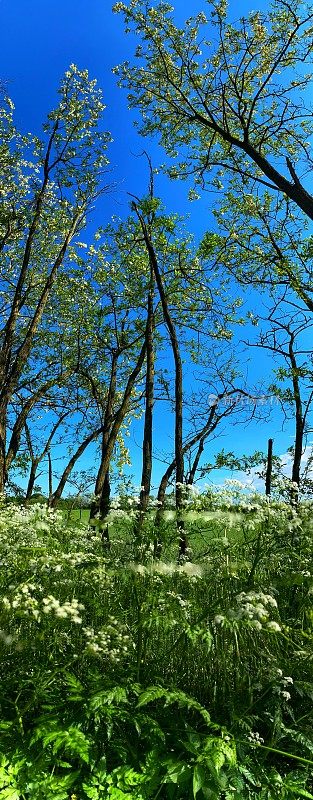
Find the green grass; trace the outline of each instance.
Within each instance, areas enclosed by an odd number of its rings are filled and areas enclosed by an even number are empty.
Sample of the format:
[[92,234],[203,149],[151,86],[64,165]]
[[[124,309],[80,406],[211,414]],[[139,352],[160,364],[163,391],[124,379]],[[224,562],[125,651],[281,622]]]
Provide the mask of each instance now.
[[65,509],[63,512],[64,514],[64,518],[72,522],[78,521],[85,525],[89,524],[90,513],[89,509],[84,508],[82,509],[73,509],[69,511]]

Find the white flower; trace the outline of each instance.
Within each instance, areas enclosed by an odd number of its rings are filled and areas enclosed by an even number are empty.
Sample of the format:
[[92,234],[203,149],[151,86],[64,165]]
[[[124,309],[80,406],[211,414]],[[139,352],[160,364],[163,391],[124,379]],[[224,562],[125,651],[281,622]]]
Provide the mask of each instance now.
[[267,629],[268,629],[274,632],[280,632],[281,630],[281,628],[279,624],[275,621],[271,621],[267,623]]
[[262,738],[258,732],[251,732],[249,736],[247,737],[249,741],[259,745],[263,743],[264,743],[264,739]]
[[160,574],[168,575],[172,575],[175,573],[176,569],[176,565],[172,563],[166,563],[159,561],[161,562],[158,562],[152,566],[152,571],[156,572]]
[[251,622],[251,626],[255,628],[257,630],[262,630],[262,625],[260,621],[258,620],[252,620]]
[[185,562],[185,564],[181,565],[178,569],[179,572],[183,572],[184,573],[189,577],[196,577],[201,578],[203,573],[202,567],[200,565],[194,564],[191,562]]
[[218,625],[219,625],[223,623],[225,619],[225,616],[221,614],[217,614],[214,618],[214,623]]
[[282,690],[281,695],[286,701],[290,700],[291,696],[289,692],[287,691],[283,691]]
[[147,573],[147,570],[145,566],[141,564],[139,564],[133,563],[135,564],[130,564],[130,569],[136,573],[143,576],[144,575]]

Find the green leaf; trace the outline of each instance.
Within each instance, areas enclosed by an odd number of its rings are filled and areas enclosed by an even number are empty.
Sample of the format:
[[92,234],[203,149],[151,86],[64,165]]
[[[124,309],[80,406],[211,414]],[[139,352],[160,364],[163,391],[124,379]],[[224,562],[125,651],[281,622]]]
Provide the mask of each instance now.
[[313,795],[309,792],[297,784],[291,784],[287,782],[284,782],[284,787],[298,797],[302,797],[310,799],[308,800],[313,800]]
[[195,798],[198,792],[204,788],[205,788],[207,780],[207,773],[206,769],[202,766],[196,763],[193,773],[193,797]]
[[138,701],[137,707],[141,707],[157,700],[162,699],[165,701],[165,706],[177,703],[179,707],[186,708],[189,710],[196,710],[202,717],[209,726],[211,723],[211,719],[207,710],[193,698],[181,691],[169,691],[161,687],[156,686],[152,686],[140,694]]
[[170,759],[166,761],[167,770],[166,775],[164,781],[165,783],[170,782],[179,785],[186,783],[189,779],[191,770],[190,766],[183,762],[174,759]]
[[37,730],[31,741],[31,745],[41,739],[44,750],[51,745],[53,754],[56,755],[61,751],[67,752],[79,757],[84,762],[88,764],[90,759],[90,752],[91,742],[83,732],[78,727],[70,726],[66,729],[57,728],[49,729],[45,728]]
[[[104,796],[103,794],[105,787],[102,785],[98,784],[97,786],[84,783],[83,784],[83,788],[86,795],[90,800],[99,800],[99,798]],[[99,791],[101,791],[101,794],[99,794]]]
[[74,702],[82,700],[84,692],[84,688],[82,684],[76,677],[76,676],[71,673],[67,672],[65,675],[66,683],[68,690],[67,700]]
[[109,690],[102,691],[97,693],[91,697],[90,701],[89,706],[92,711],[98,711],[105,707],[115,704],[117,705],[129,703],[126,690],[123,687],[117,686]]

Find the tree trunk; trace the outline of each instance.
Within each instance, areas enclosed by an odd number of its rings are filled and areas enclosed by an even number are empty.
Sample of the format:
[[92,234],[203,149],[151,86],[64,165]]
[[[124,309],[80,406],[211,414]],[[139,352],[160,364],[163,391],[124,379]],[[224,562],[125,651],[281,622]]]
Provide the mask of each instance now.
[[199,465],[199,463],[204,447],[205,436],[201,437],[195,457],[189,473],[187,482],[190,486],[194,484],[195,475]]
[[299,498],[300,472],[303,447],[304,426],[304,422],[299,379],[299,372],[293,347],[294,341],[294,335],[291,335],[289,345],[289,354],[292,370],[292,377],[295,408],[295,435],[294,454],[291,479],[294,485],[291,490],[291,503],[296,504]]
[[88,445],[98,437],[102,432],[103,428],[101,427],[87,436],[85,440],[81,443],[75,452],[70,459],[68,463],[63,472],[58,485],[54,492],[50,495],[49,502],[50,507],[55,507],[58,501],[61,497],[66,483],[77,460],[83,453]]
[[153,298],[153,273],[151,276],[151,286],[148,297],[148,313],[146,333],[147,369],[146,373],[145,392],[145,407],[144,428],[142,453],[143,453],[141,484],[139,506],[139,510],[135,525],[135,534],[138,544],[140,544],[143,523],[149,502],[151,485],[152,465],[153,416],[154,394],[154,321]]
[[266,496],[270,496],[271,492],[272,472],[272,467],[273,445],[273,439],[270,438],[268,441],[267,467],[266,472],[265,486],[266,492]]
[[[157,497],[158,505],[155,518],[154,558],[160,558],[162,550],[162,541],[160,536],[160,532],[164,511],[164,505],[166,490],[170,479],[176,467],[176,462],[174,458],[162,477],[159,487]],[[218,396],[216,404],[211,407],[207,421],[203,428],[190,439],[183,447],[183,456],[200,440],[203,444],[206,439],[215,429],[221,417],[216,416],[216,410],[218,401],[223,395]],[[202,443],[198,449],[203,450]]]
[[27,505],[29,502],[32,496],[35,482],[36,476],[39,460],[34,458],[33,460],[32,458],[30,473],[29,475],[27,488],[25,498],[25,504]]
[[4,491],[7,478],[6,459],[6,422],[7,408],[3,404],[0,408],[0,498]]
[[104,489],[107,472],[105,462],[106,455],[108,442],[108,432],[104,431],[102,435],[101,452],[101,459],[97,475],[95,486],[95,496],[91,504],[90,513],[90,519],[89,521],[91,525],[95,524],[93,521],[95,520],[96,516],[100,514],[100,509],[102,493],[106,489]]
[[292,468],[292,480],[299,488],[300,482],[300,474],[301,462],[303,446],[303,422],[301,414],[297,413],[296,416],[295,444],[294,451],[294,456]]
[[[121,426],[127,413],[132,391],[140,374],[145,359],[146,351],[146,341],[144,341],[138,357],[137,362],[128,379],[121,404],[115,414],[109,431],[106,431],[107,436],[105,449],[102,455],[102,469],[105,477],[109,472],[112,455]],[[102,491],[100,497],[100,506],[106,507],[107,488],[104,480]],[[102,492],[104,496],[104,500],[102,502]],[[100,519],[102,518],[100,511]]]
[[170,479],[176,467],[176,463],[174,459],[162,477],[158,490],[157,499],[158,504],[154,524],[155,535],[154,536],[154,559],[160,559],[163,545],[162,538],[160,534],[160,531],[164,514],[164,506],[166,490]]
[[91,504],[90,515],[90,520],[91,524],[95,517],[100,512],[101,498],[102,491],[104,491],[104,496],[106,496],[106,492],[105,483],[107,479],[108,471],[105,462],[108,443],[110,422],[112,421],[113,408],[116,391],[117,369],[117,363],[119,355],[119,351],[113,351],[112,357],[110,381],[103,421],[104,429],[102,436],[101,453],[101,459],[97,475],[95,486],[95,498]]
[[183,505],[184,464],[183,445],[183,381],[182,364],[179,345],[175,327],[171,316],[155,250],[144,219],[135,202],[133,206],[139,220],[142,230],[145,243],[149,257],[151,269],[153,270],[161,302],[164,320],[169,333],[175,366],[175,452],[176,474],[176,491],[175,493],[176,501],[177,526],[179,539],[179,558],[184,557],[188,545],[182,517]]
[[99,510],[101,523],[100,522],[101,539],[104,546],[108,549],[110,549],[110,545],[109,526],[107,520],[108,515],[110,510],[110,493],[111,489],[110,484],[110,478],[109,471],[107,471],[103,483],[100,501],[100,506]]
[[48,465],[48,504],[50,507],[51,503],[51,499],[53,495],[53,476],[52,461],[51,454],[50,450],[47,451]]

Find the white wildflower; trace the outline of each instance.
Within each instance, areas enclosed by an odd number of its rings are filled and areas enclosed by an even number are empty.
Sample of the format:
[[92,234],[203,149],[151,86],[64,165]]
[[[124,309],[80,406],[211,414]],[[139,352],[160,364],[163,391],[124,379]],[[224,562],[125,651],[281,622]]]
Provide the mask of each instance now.
[[251,622],[251,626],[255,628],[257,630],[262,630],[262,625],[260,621],[258,620],[252,620]]
[[203,573],[203,570],[201,566],[187,561],[182,565],[178,567],[178,571],[183,573],[187,575],[188,577],[192,577],[201,578]]
[[274,632],[281,632],[281,628],[279,624],[275,621],[270,621],[269,623],[268,621],[266,628]]
[[172,563],[166,563],[160,561],[152,565],[152,571],[155,572],[159,574],[168,575],[173,575],[177,569],[176,564]]
[[251,732],[248,736],[248,741],[249,741],[257,745],[263,744],[264,743],[264,739],[262,738],[258,732]]

